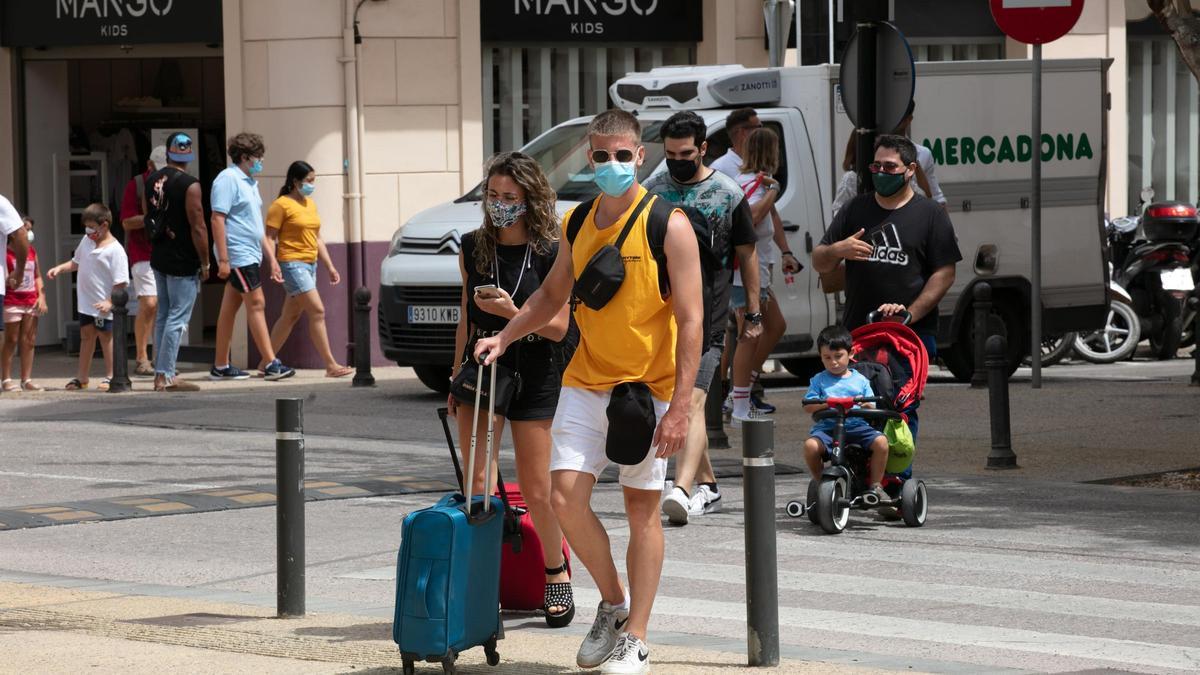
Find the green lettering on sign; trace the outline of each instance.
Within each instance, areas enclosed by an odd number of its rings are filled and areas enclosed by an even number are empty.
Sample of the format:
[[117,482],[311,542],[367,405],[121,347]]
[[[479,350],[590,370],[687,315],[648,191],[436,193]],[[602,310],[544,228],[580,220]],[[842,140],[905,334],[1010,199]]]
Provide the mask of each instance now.
[[1026,135],[1019,135],[1017,139],[1017,161],[1022,163],[1031,161],[1032,156],[1032,140],[1030,136]]
[[[989,135],[923,139],[922,144],[929,149],[935,164],[951,166],[955,165],[1000,164],[1005,162],[1022,163],[1030,162],[1033,156],[1033,142],[1031,136],[1023,135],[994,137]],[[1039,146],[1042,162],[1056,161],[1090,160],[1094,158],[1094,152],[1088,134],[1080,132],[1077,137],[1075,133],[1042,134]]]
[[929,139],[925,139],[922,144],[929,149],[936,164],[944,164],[944,158],[942,140],[940,139],[936,139],[931,143]]
[[975,153],[975,140],[969,137],[963,137],[960,142],[961,156],[961,160],[963,164],[976,164]]
[[979,139],[978,148],[978,156],[981,162],[986,165],[995,161],[996,157],[994,149],[996,144],[994,137],[985,135]]
[[1073,134],[1068,134],[1064,137],[1062,134],[1058,134],[1055,139],[1056,153],[1057,160],[1070,159],[1074,159],[1074,151]]
[[1003,163],[1004,161],[1015,162],[1016,159],[1011,141],[1008,136],[1002,138],[1000,147],[997,156],[997,163]]
[[1094,157],[1093,152],[1086,133],[1081,133],[1078,145],[1075,152],[1076,159],[1091,159]]

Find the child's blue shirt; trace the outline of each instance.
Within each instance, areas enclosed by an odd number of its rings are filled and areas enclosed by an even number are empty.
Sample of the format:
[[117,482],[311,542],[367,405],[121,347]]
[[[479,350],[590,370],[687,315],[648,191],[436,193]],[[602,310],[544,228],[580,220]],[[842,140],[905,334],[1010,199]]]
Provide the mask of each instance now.
[[[830,374],[827,370],[823,370],[811,378],[808,390],[804,399],[822,399],[842,397],[871,397],[875,395],[867,378],[856,370],[849,370],[846,377],[838,377]],[[831,434],[835,427],[835,419],[825,419],[816,423],[810,433],[818,431]],[[868,426],[867,422],[860,418],[846,418],[846,429],[861,425]],[[855,408],[861,407],[855,404]]]

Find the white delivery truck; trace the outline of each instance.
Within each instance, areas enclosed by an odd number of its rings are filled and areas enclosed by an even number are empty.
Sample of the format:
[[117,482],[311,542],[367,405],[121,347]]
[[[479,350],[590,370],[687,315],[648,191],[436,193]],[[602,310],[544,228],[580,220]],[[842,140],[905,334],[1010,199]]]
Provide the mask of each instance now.
[[[910,136],[931,149],[963,256],[955,284],[941,304],[937,343],[943,360],[960,379],[972,374],[972,287],[984,279],[995,288],[993,326],[1009,335],[1012,369],[1029,353],[1030,280],[1030,62],[1024,60],[917,63],[917,113]],[[740,66],[672,67],[627,75],[609,89],[615,105],[635,112],[642,121],[646,160],[640,179],[664,169],[660,125],[677,110],[693,110],[704,118],[710,131],[706,163],[723,154],[729,144],[723,121],[731,109],[754,106],[762,122],[781,137],[783,165],[778,176],[783,188],[777,203],[793,251],[807,268],[790,284],[774,284],[788,327],[774,355],[792,372],[806,375],[815,364],[814,335],[838,319],[839,297],[824,292],[808,258],[830,223],[829,209],[851,127],[837,95],[838,67],[822,66],[748,70]],[[1043,174],[1043,313],[1045,334],[1097,328],[1108,306],[1103,219],[1108,60],[1047,60],[1044,67]],[[480,225],[480,187],[456,200],[418,213],[396,233],[382,267],[378,326],[383,352],[400,365],[412,366],[426,385],[444,392],[451,366],[461,284],[456,258],[461,237]],[[558,193],[560,212],[598,193],[587,160],[586,116],[559,124],[522,148],[541,163]]]

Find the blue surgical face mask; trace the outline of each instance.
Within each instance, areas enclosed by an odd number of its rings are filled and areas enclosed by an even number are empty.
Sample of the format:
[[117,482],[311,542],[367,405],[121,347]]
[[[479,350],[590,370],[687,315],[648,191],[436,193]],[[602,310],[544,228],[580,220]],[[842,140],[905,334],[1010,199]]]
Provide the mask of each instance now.
[[249,175],[255,175],[263,171],[263,165],[261,159],[255,159],[253,163],[249,169]]
[[636,162],[624,163],[611,161],[595,165],[595,181],[599,188],[607,195],[611,197],[617,197],[625,194],[633,184],[635,179]]
[[299,191],[304,196],[310,196],[314,193],[315,189],[315,184],[306,182],[300,184]]
[[509,203],[494,199],[489,199],[486,203],[487,212],[491,220],[492,224],[499,228],[506,228],[510,227],[518,221],[527,211],[527,206],[524,201],[513,203]]

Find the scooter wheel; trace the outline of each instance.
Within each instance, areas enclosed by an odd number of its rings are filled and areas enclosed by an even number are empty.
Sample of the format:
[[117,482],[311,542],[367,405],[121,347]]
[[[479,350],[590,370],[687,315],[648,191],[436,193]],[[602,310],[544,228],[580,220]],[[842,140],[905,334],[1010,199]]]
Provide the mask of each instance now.
[[802,517],[805,513],[806,509],[804,504],[796,500],[790,500],[785,507],[785,512],[789,517],[796,518]]

